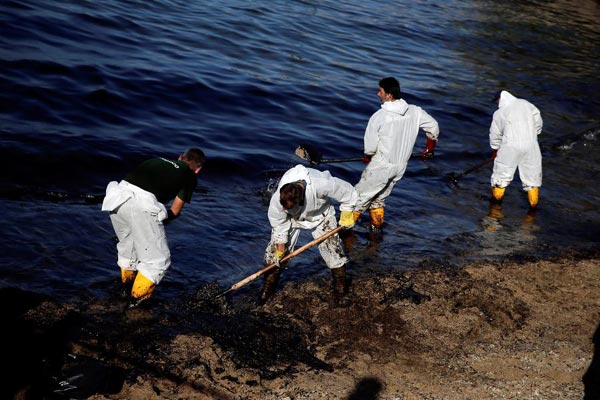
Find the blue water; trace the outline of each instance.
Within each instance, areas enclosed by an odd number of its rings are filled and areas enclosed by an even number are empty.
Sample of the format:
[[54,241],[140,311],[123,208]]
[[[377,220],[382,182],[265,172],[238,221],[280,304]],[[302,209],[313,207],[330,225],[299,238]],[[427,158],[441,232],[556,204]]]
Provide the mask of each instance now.
[[[352,250],[350,272],[355,275],[388,269],[418,268],[423,265],[527,257],[539,258],[597,249],[600,233],[599,149],[600,103],[600,4],[595,1],[445,1],[441,2],[307,1],[99,1],[5,1],[0,4],[0,129],[1,151],[0,206],[3,212],[0,286],[15,286],[65,299],[103,296],[118,276],[113,229],[99,204],[107,182],[122,179],[130,168],[148,157],[175,157],[191,145],[203,148],[210,162],[200,174],[198,191],[180,219],[167,228],[174,263],[156,295],[166,299],[213,280],[228,286],[259,269],[270,232],[266,215],[269,190],[281,172],[302,161],[293,154],[298,143],[309,142],[321,147],[327,159],[361,156],[366,121],[378,107],[377,81],[385,75],[399,78],[405,99],[424,108],[440,122],[441,134],[436,158],[426,163],[415,159],[387,202],[385,235],[380,243],[368,241],[365,220],[356,227],[358,242]],[[487,133],[494,107],[489,98],[502,87],[540,107],[545,124],[540,140],[545,161],[540,211],[530,220],[518,178],[508,190],[500,218],[488,218],[489,166],[466,176],[454,186],[446,174],[461,173],[490,155]],[[295,259],[284,279],[301,280],[327,272],[313,248]],[[364,164],[358,162],[319,165],[353,184],[357,182]],[[422,134],[416,148],[425,146]]]

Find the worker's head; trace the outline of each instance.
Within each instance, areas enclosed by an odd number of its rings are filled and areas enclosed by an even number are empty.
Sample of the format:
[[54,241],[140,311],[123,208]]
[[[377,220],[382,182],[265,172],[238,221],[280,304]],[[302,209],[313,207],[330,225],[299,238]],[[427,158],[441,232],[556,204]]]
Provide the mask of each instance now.
[[180,159],[186,162],[189,166],[196,174],[200,172],[206,161],[206,158],[202,150],[198,148],[188,148],[184,154],[180,156]]
[[401,98],[400,84],[395,78],[391,77],[380,79],[379,83],[379,87],[378,96],[382,104],[387,101],[397,100]]
[[280,203],[285,210],[291,210],[303,206],[305,197],[304,185],[300,182],[292,182],[283,185],[280,189]]

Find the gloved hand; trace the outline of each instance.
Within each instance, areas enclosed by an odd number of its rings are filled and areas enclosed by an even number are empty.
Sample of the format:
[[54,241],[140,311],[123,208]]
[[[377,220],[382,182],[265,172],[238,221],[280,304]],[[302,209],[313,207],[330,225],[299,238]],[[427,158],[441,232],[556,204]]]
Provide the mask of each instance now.
[[345,229],[349,229],[353,227],[355,223],[354,218],[353,212],[351,211],[341,211],[339,223],[339,225],[345,228]]
[[427,139],[426,146],[421,155],[423,160],[431,158],[434,156],[434,152],[437,142],[427,137]]
[[365,163],[369,163],[371,161],[372,155],[365,155],[363,159],[364,164]]
[[276,248],[274,252],[274,254],[273,259],[275,264],[279,267],[281,267],[280,262],[281,264],[281,259],[283,258],[286,252],[285,250],[279,250]]
[[497,155],[497,151],[499,150],[495,149],[494,149],[490,158],[493,159],[495,159]]
[[162,221],[163,223],[163,225],[167,225],[179,216],[175,215],[171,209],[168,209],[167,212],[167,218]]

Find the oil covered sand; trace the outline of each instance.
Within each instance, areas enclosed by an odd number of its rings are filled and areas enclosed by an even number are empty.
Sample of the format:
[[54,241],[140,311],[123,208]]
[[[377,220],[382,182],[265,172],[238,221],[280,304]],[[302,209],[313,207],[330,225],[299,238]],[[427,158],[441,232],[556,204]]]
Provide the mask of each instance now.
[[553,260],[479,264],[458,268],[433,265],[416,271],[357,278],[349,271],[349,306],[337,308],[331,305],[329,276],[322,276],[306,282],[285,284],[265,306],[259,307],[252,301],[260,284],[222,300],[213,298],[219,287],[203,287],[174,305],[155,300],[141,308],[126,309],[124,300],[116,298],[75,304],[57,304],[40,296],[11,289],[0,290],[6,330],[10,331],[5,353],[10,370],[4,391],[16,398],[65,398],[58,395],[94,399],[548,399],[598,398],[599,359],[598,326],[600,319],[600,259],[596,256],[564,256]]

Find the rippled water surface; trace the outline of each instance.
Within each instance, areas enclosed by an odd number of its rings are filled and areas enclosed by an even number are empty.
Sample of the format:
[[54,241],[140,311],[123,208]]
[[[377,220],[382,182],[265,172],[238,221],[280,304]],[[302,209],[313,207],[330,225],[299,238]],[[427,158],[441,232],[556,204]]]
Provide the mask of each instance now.
[[[360,157],[367,118],[378,109],[377,80],[388,75],[399,78],[405,99],[426,109],[440,123],[441,133],[436,158],[426,163],[415,158],[388,201],[385,233],[380,243],[368,240],[365,220],[356,227],[358,240],[351,252],[353,275],[441,262],[455,264],[473,260],[552,256],[565,251],[585,251],[598,248],[600,209],[599,174],[600,4],[594,1],[513,1],[380,2],[366,1],[240,1],[86,2],[9,0],[0,3],[0,126],[1,153],[0,204],[3,210],[1,285],[35,290],[63,298],[103,295],[117,276],[114,234],[107,215],[101,212],[99,202],[108,181],[122,179],[130,168],[147,157],[176,156],[188,146],[203,147],[210,161],[199,177],[198,191],[180,219],[167,229],[174,264],[161,285],[160,295],[168,298],[203,283],[216,281],[228,286],[259,269],[270,231],[266,214],[269,189],[283,171],[302,161],[293,154],[298,143],[307,142],[320,146],[327,158]],[[487,133],[494,108],[490,94],[503,87],[539,106],[545,123],[540,141],[544,159],[544,182],[538,214],[529,216],[518,178],[509,189],[502,210],[489,210],[489,165],[466,176],[455,186],[446,175],[463,172],[490,155]],[[292,281],[327,272],[316,251],[310,250],[295,259],[285,276]],[[357,182],[364,164],[357,162],[319,165],[353,184]],[[416,147],[425,145],[421,134]]]

